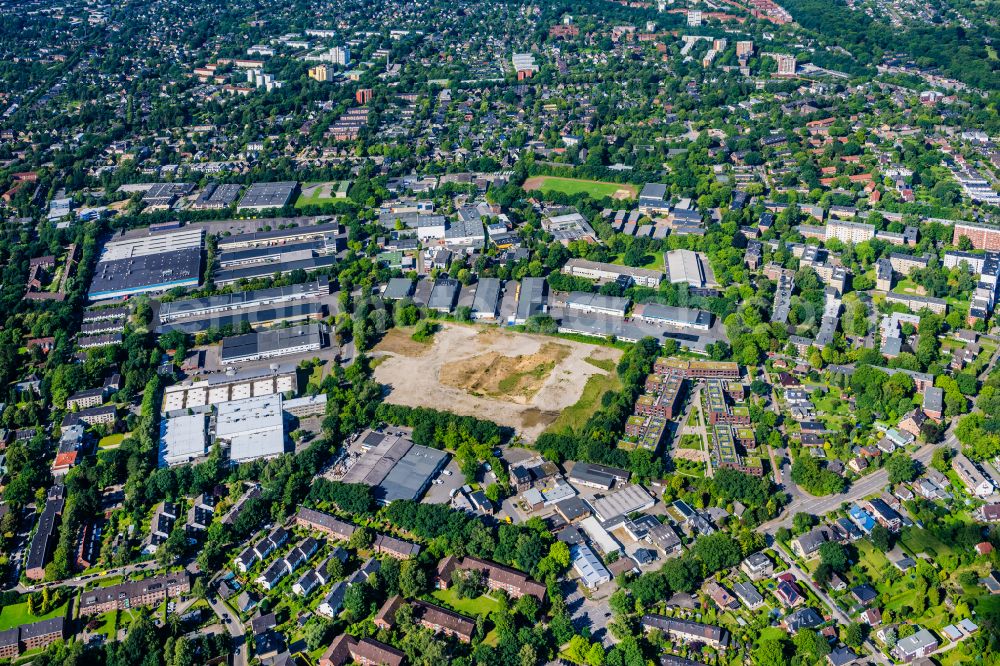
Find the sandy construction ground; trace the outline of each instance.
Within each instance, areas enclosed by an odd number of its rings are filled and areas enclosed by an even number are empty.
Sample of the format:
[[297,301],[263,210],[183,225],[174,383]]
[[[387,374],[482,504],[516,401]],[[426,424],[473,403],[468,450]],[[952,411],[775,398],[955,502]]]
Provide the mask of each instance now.
[[580,399],[588,377],[606,372],[585,359],[618,361],[621,350],[554,338],[481,327],[445,324],[429,344],[414,343],[405,331],[393,328],[373,351],[375,356],[386,356],[375,368],[374,378],[391,389],[386,402],[411,406],[428,407],[488,419],[513,428],[525,440],[532,441],[552,423],[562,410],[573,405]]

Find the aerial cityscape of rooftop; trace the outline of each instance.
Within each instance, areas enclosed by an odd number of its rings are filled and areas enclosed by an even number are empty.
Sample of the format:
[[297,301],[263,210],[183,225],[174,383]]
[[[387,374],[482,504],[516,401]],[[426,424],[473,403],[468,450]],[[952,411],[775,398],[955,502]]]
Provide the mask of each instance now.
[[43,666],[894,666],[1000,666],[1000,7],[995,2],[888,0],[366,0],[66,0],[0,1],[0,664]]

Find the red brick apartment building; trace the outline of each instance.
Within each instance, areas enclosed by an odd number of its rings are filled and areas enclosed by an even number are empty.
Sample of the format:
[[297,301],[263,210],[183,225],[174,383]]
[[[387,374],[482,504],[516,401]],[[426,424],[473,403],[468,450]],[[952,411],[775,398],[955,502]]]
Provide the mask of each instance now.
[[138,607],[156,606],[169,597],[177,597],[190,591],[190,580],[188,574],[183,572],[159,576],[139,581],[132,581],[84,592],[81,597],[80,606],[80,616],[92,615]]

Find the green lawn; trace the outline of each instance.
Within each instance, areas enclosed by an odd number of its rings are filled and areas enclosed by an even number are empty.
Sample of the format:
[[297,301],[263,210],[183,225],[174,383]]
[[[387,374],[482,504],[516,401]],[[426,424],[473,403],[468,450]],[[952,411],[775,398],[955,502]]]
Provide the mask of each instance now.
[[100,622],[100,626],[95,631],[106,636],[108,640],[113,640],[116,635],[117,625],[116,612],[110,612],[98,616],[94,618]]
[[615,372],[616,364],[614,360],[610,359],[599,359],[591,357],[588,357],[583,360],[590,364],[609,373]]
[[0,631],[5,631],[14,627],[33,623],[41,620],[53,618],[61,615],[65,615],[67,610],[67,604],[65,603],[46,615],[38,616],[31,615],[28,611],[28,605],[26,600],[25,602],[13,605],[3,607],[0,611]]
[[828,392],[821,397],[814,399],[814,403],[818,412],[823,414],[845,416],[849,415],[849,405],[846,401],[842,399],[840,390],[836,388],[830,387]]
[[630,198],[635,198],[638,193],[636,186],[611,182],[548,176],[542,176],[535,178],[529,178],[525,183],[526,188],[538,190],[544,193],[557,192],[569,195],[584,193],[588,194],[591,198],[599,199],[607,197],[612,197],[620,190],[627,190],[630,194]]
[[555,366],[555,362],[544,362],[529,371],[514,373],[503,378],[497,384],[498,390],[502,393],[506,394],[515,391],[524,379],[531,378],[542,380],[548,375]]
[[499,608],[499,603],[492,598],[486,595],[473,599],[459,599],[453,587],[445,590],[435,590],[432,594],[433,597],[459,612],[472,616],[484,614],[488,614],[494,610]]
[[[664,272],[665,270],[665,263],[664,254],[661,252],[653,252],[645,255],[647,260],[644,264],[637,267]],[[624,254],[620,254],[615,256],[613,260],[609,263],[622,266],[625,265],[623,260],[624,258]]]
[[782,640],[786,639],[788,635],[786,631],[778,627],[765,627],[760,632],[760,641],[773,640]]
[[[551,432],[559,432],[573,426],[579,427],[601,407],[601,399],[605,392],[610,391],[614,392],[621,389],[620,381],[614,369],[609,369],[607,374],[598,374],[592,375],[588,378],[580,399],[573,405],[563,410],[554,422],[548,427]],[[585,360],[598,367],[602,367],[599,360],[589,358]],[[613,361],[608,360],[607,363],[614,365]]]
[[325,182],[307,183],[303,184],[301,193],[295,203],[295,208],[300,209],[312,205],[332,204],[345,199],[351,181],[331,181]]
[[859,554],[860,562],[866,569],[873,580],[878,580],[882,578],[881,574],[887,567],[891,566],[884,554],[876,550],[872,544],[867,539],[861,539],[856,544]]
[[686,434],[681,437],[678,448],[683,449],[700,450],[704,450],[704,443],[702,437],[699,435],[694,435]]
[[936,560],[941,557],[945,557],[951,553],[951,548],[939,540],[927,530],[913,527],[903,530],[901,536],[901,540],[904,546],[915,554],[925,553],[933,559]]
[[100,449],[116,448],[121,444],[125,437],[125,435],[120,433],[116,433],[104,437],[100,440],[98,445]]

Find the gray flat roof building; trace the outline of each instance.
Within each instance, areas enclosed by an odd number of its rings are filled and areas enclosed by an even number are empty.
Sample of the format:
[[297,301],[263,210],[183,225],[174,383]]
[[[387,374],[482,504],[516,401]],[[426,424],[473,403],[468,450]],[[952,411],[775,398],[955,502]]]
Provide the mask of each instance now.
[[[342,236],[340,224],[336,222],[325,222],[317,224],[287,227],[283,229],[275,229],[238,234],[219,238],[216,244],[220,251],[248,247],[282,244],[292,241],[296,242],[319,238],[331,234],[337,234]],[[284,218],[287,220],[295,218]]]
[[240,292],[200,298],[194,298],[162,303],[159,309],[159,319],[162,324],[178,319],[256,308],[262,306],[316,298],[330,294],[329,280],[325,275],[308,283]]
[[187,334],[196,334],[213,328],[218,329],[231,325],[236,330],[246,320],[253,328],[280,323],[297,322],[313,319],[321,319],[325,313],[325,307],[322,303],[308,302],[270,307],[230,314],[218,314],[206,317],[173,322],[159,326],[156,330],[160,334],[175,330],[179,330]]
[[292,196],[298,187],[298,183],[294,181],[258,183],[252,184],[246,192],[238,205],[237,210],[264,210],[274,208],[281,208],[290,203]]
[[208,184],[192,204],[192,208],[197,209],[218,209],[227,208],[236,202],[242,187],[240,184],[220,184],[212,182]]
[[398,499],[418,499],[447,462],[448,454],[443,451],[414,444],[390,471],[383,480],[375,489],[376,500],[384,505]]
[[481,319],[492,320],[497,317],[499,305],[501,287],[502,283],[500,279],[496,278],[483,278],[478,281],[472,307],[472,315],[473,319]]
[[712,314],[706,311],[695,309],[662,305],[658,303],[647,303],[636,306],[633,315],[636,319],[641,319],[653,323],[665,324],[682,328],[692,328],[702,330],[708,330],[712,323]]
[[428,308],[442,312],[449,312],[454,308],[461,286],[458,281],[450,278],[443,278],[435,281],[427,306]]
[[547,289],[547,283],[543,277],[525,277],[520,284],[514,324],[524,324],[531,316],[543,314],[547,311],[546,301]]
[[613,316],[624,317],[630,303],[630,298],[603,295],[598,293],[574,291],[567,298],[567,308],[582,312],[593,312]]
[[302,270],[308,272],[329,268],[336,264],[337,258],[333,255],[326,255],[317,257],[244,266],[218,271],[214,277],[214,281],[217,286],[221,286],[237,282],[242,279],[250,280],[255,278],[270,277],[276,274],[290,273],[295,270]]
[[305,325],[235,336],[223,339],[220,355],[222,363],[236,363],[271,358],[321,349],[325,344],[326,333],[323,324],[309,324]]
[[387,299],[391,299],[395,300],[412,296],[414,291],[414,281],[408,278],[401,278],[391,278],[388,283],[383,293],[383,297]]

